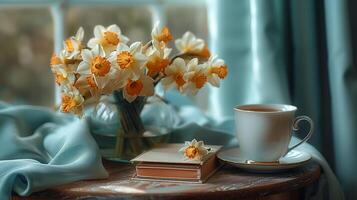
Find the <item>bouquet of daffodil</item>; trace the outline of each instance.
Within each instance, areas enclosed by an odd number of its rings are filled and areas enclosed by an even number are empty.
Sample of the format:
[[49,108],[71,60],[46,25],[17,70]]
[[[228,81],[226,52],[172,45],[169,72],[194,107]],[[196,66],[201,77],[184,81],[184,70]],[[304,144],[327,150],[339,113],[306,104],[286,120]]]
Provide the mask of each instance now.
[[[211,55],[204,41],[198,38],[191,32],[187,32],[180,38],[175,40],[175,45],[179,53],[170,57],[172,49],[167,46],[173,38],[168,27],[160,28],[157,22],[151,33],[151,39],[148,43],[137,42],[129,43],[129,38],[125,36],[117,25],[112,25],[105,27],[98,25],[94,29],[94,37],[89,40],[86,46],[83,42],[84,32],[81,27],[75,35],[65,40],[63,44],[64,48],[59,54],[53,54],[50,64],[56,82],[61,88],[62,93],[60,111],[76,114],[80,117],[87,102],[99,102],[102,95],[109,95],[113,94],[119,111],[123,135],[134,138],[130,143],[134,153],[140,153],[140,140],[134,139],[145,131],[139,116],[148,96],[154,96],[154,88],[160,81],[165,90],[176,88],[179,92],[190,95],[194,95],[208,83],[218,88],[221,79],[225,78],[227,74],[227,67],[223,60]],[[124,144],[122,140],[118,143]]]

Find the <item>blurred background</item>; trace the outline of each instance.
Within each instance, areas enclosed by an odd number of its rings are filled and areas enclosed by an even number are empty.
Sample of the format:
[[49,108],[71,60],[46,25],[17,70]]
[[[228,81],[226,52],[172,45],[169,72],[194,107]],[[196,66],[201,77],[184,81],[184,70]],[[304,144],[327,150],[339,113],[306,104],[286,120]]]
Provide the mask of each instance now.
[[218,119],[232,115],[232,107],[237,104],[254,103],[284,103],[297,105],[299,113],[311,116],[317,125],[315,134],[310,141],[325,157],[343,185],[348,199],[357,198],[357,174],[353,171],[357,164],[357,70],[356,66],[357,38],[357,14],[355,10],[357,3],[352,0],[224,0],[87,0],[25,0],[21,1],[0,0],[0,100],[16,104],[28,104],[52,107],[56,101],[54,81],[49,66],[49,62],[52,52],[60,49],[64,38],[74,34],[81,25],[85,31],[85,42],[92,36],[93,27],[98,24],[105,25],[118,24],[125,35],[133,41],[149,41],[152,26],[158,20],[170,28],[175,39],[179,37],[188,29],[208,42],[212,52],[218,54],[227,61],[230,73],[220,89],[206,88],[192,99],[193,104],[199,107],[209,115]]

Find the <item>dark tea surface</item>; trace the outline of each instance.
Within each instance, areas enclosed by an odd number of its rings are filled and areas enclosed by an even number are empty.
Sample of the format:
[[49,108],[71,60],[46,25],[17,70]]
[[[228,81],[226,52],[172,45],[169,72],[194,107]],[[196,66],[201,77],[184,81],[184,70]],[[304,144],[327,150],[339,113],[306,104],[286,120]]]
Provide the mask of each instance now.
[[256,112],[278,112],[282,110],[272,108],[264,107],[248,107],[250,108],[246,107],[248,108],[239,108],[242,110]]

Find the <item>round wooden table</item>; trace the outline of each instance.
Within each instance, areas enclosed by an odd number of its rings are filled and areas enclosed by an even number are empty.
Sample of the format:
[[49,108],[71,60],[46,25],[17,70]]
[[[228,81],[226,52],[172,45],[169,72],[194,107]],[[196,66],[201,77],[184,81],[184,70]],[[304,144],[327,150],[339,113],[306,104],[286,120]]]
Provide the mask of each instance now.
[[233,167],[227,165],[223,167],[204,184],[171,183],[165,182],[157,182],[130,180],[135,171],[133,165],[126,165],[108,161],[103,162],[110,175],[109,179],[99,180],[91,180],[81,181],[53,188],[40,192],[35,193],[29,197],[12,196],[14,200],[47,200],[51,199],[61,200],[98,199],[102,200],[127,199],[187,199],[191,200],[198,199],[202,199],[206,200],[213,199],[219,199],[223,200],[234,199],[264,199],[268,200],[277,199],[300,199],[304,196],[301,195],[306,187],[317,181],[320,175],[320,168],[318,164],[312,161],[301,167],[283,173],[271,174],[257,174],[245,172]]

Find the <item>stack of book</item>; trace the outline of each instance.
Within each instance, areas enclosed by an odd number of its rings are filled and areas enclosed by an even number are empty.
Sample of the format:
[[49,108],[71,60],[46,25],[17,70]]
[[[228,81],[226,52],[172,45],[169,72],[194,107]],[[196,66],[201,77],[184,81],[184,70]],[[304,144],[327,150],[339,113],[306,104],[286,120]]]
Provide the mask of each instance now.
[[221,146],[211,145],[204,146],[210,150],[208,154],[204,156],[201,160],[190,160],[184,157],[184,155],[179,150],[184,144],[163,144],[144,153],[133,159],[131,161],[136,164],[136,174],[133,179],[140,180],[172,181],[200,183],[204,182],[212,175],[218,170],[221,165],[216,156],[217,152],[221,149]]

